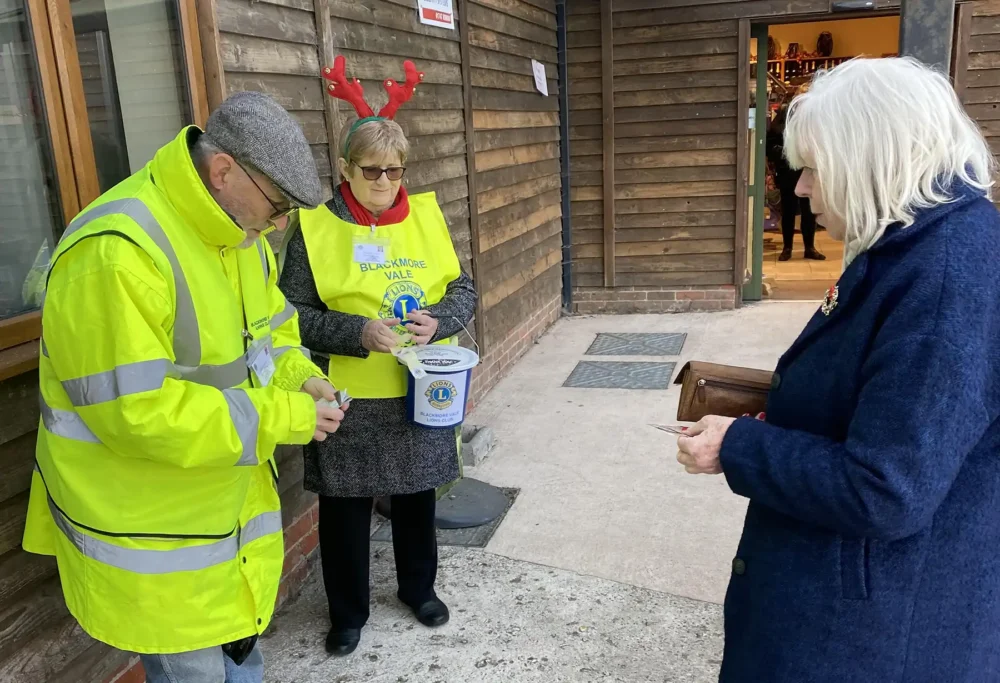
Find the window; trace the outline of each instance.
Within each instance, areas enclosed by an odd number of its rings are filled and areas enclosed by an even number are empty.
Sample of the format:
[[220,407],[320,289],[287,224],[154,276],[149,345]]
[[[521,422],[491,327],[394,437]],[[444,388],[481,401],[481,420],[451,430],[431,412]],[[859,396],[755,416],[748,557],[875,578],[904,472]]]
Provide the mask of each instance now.
[[178,8],[169,0],[72,0],[70,4],[91,135],[101,191],[105,191],[141,168],[151,159],[157,149],[171,140],[184,125],[191,121],[191,109],[186,82]]
[[49,256],[67,222],[96,197],[141,168],[188,123],[204,123],[208,110],[196,20],[196,0],[0,0],[0,155],[0,372],[3,376],[3,349],[27,343],[25,330],[37,330],[41,290]]
[[0,0],[0,145],[4,150],[0,157],[0,318],[9,318],[38,307],[38,290],[33,285],[64,222],[59,202],[37,63],[24,0]]

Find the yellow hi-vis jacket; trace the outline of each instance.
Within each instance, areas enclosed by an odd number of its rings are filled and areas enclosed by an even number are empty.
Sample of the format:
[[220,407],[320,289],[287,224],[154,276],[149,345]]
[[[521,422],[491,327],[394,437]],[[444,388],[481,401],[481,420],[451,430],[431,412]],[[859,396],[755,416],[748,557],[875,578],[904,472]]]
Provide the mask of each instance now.
[[[315,403],[309,395],[298,391],[307,378],[322,375],[300,348],[297,314],[277,289],[274,256],[262,241],[240,250],[245,234],[212,199],[194,168],[188,148],[194,127],[185,129],[143,169],[103,195],[71,222],[53,255],[42,314],[43,334],[39,372],[42,413],[23,549],[56,556],[67,607],[88,634],[117,648],[140,653],[173,653],[216,646],[264,631],[272,616],[283,563],[283,532],[273,455],[276,444],[307,443],[315,430]],[[275,373],[267,385],[248,367],[247,350],[265,348],[274,356]]]
[[[359,225],[341,220],[324,205],[312,210],[299,212],[299,222],[319,296],[329,309],[372,318],[406,318],[409,313],[441,302],[449,283],[460,276],[461,270],[445,219],[433,191],[409,196],[410,214],[400,223],[380,226]],[[345,389],[355,398],[392,398],[406,396],[408,370],[392,354],[372,353],[366,358],[339,356],[331,359],[329,377],[336,387]],[[376,264],[363,260],[372,252],[363,248],[367,245],[383,246],[384,259]],[[455,337],[437,343],[457,343]],[[399,325],[396,332],[405,333],[405,326]]]

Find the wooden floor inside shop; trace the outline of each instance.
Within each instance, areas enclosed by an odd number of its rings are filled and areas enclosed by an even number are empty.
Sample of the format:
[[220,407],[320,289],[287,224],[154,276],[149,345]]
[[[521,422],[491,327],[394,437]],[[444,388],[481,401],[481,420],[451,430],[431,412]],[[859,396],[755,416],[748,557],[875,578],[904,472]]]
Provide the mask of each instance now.
[[818,230],[815,239],[817,249],[827,257],[826,261],[805,260],[801,233],[796,231],[792,260],[779,263],[778,258],[782,248],[782,236],[776,232],[765,232],[764,237],[763,272],[764,298],[771,300],[817,301],[822,300],[828,288],[835,283],[841,274],[843,253],[843,243],[832,240],[825,230]]

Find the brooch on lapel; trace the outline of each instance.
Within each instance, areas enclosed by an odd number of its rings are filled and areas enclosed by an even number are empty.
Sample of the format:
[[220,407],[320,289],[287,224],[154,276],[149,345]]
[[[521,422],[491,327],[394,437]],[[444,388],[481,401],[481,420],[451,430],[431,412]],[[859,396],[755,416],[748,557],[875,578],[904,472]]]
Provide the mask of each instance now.
[[838,303],[839,291],[839,287],[836,284],[828,289],[821,307],[821,310],[824,315],[829,316]]

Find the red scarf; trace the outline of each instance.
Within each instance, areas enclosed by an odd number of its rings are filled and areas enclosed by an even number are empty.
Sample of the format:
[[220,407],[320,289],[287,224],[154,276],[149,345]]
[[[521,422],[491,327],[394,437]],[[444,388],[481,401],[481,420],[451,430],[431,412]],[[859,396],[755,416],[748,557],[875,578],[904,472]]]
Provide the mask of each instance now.
[[407,218],[409,213],[409,205],[407,192],[405,186],[400,186],[396,199],[391,207],[382,212],[380,216],[376,219],[370,211],[360,204],[350,189],[349,183],[345,181],[340,186],[340,190],[347,206],[356,222],[360,225],[374,225],[379,226],[396,224],[401,222]]

